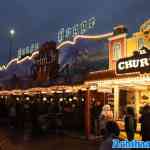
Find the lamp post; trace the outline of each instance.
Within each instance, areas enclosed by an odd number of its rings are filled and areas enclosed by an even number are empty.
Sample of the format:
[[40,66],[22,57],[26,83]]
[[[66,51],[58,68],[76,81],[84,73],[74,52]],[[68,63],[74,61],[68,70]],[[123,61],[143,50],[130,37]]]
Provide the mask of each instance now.
[[10,40],[9,43],[10,41],[9,46],[9,60],[7,61],[10,61],[12,57],[12,50],[13,44],[13,40],[15,33],[16,33],[14,29],[11,29],[9,32],[10,36]]

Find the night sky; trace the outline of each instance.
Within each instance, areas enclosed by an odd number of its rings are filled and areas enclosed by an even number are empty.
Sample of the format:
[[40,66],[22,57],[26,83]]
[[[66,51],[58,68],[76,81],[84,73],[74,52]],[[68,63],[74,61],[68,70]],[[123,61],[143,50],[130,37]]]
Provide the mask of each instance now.
[[16,57],[16,49],[22,47],[22,48],[29,45],[35,41],[41,43],[48,40],[57,40],[57,33],[61,27],[65,27],[63,28],[71,27],[75,24],[80,22],[85,19],[89,19],[89,18],[94,16],[97,20],[96,25],[94,29],[92,29],[92,34],[99,34],[108,32],[112,31],[113,26],[119,24],[123,24],[127,26],[130,33],[138,30],[139,25],[143,23],[146,19],[150,18],[150,0],[74,0],[76,1],[70,0],[53,0],[55,1],[49,0],[1,0],[0,7],[0,64],[6,63],[8,59],[9,39],[9,30],[13,27],[16,31],[16,36],[14,42],[13,56]]

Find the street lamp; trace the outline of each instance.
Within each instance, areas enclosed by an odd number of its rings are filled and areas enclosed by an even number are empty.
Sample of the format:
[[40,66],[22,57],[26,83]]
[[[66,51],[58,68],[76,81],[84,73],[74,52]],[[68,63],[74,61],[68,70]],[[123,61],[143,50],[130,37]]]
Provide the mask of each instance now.
[[9,32],[10,36],[10,40],[9,51],[9,62],[11,60],[12,56],[12,50],[13,44],[13,40],[15,33],[16,33],[14,29],[11,29]]
[[15,33],[15,30],[13,29],[12,30],[11,28],[10,33],[12,37]]

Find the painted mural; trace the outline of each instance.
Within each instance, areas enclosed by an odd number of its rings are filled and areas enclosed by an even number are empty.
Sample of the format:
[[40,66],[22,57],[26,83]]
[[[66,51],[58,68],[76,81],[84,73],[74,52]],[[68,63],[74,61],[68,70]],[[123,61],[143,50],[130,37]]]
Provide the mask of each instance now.
[[[69,44],[67,44],[63,46],[58,49],[58,62],[59,68],[57,72],[57,74],[54,79],[50,77],[46,77],[47,80],[44,80],[41,85],[46,82],[48,84],[59,84],[57,83],[64,84],[79,83],[84,81],[88,72],[108,69],[108,62],[109,64],[108,55],[108,42],[107,38],[102,39],[98,38],[93,39],[87,38],[79,38],[73,45]],[[0,83],[4,85],[4,82],[9,88],[9,85],[14,85],[14,78],[18,83],[18,87],[21,83],[22,87],[27,87],[31,85],[32,84],[37,82],[36,87],[39,82],[34,79],[38,79],[34,75],[39,75],[39,71],[38,74],[35,74],[37,66],[36,66],[38,61],[38,57],[37,57],[40,53],[36,52],[36,55],[31,57],[23,58],[23,60],[21,60],[15,59],[10,62],[9,63],[6,68],[1,70],[0,73]],[[46,69],[49,64],[48,61],[51,61],[50,58],[47,58],[47,55],[43,55],[40,59],[41,63],[45,63],[47,65],[41,65],[44,67],[43,70],[47,71]],[[43,52],[43,49],[42,44],[38,51],[40,52],[41,48]],[[50,51],[52,51],[51,47],[50,49],[46,49]]]
[[82,81],[84,80],[85,76],[89,72],[108,69],[108,40],[106,39],[78,39],[74,45],[68,45],[64,47],[59,49],[60,53],[59,59],[60,69],[60,75],[68,77],[71,83]]

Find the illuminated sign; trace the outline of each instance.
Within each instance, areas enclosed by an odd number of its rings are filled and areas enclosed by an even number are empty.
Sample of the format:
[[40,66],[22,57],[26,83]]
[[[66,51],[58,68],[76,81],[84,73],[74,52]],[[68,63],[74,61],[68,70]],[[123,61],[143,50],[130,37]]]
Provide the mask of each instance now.
[[32,46],[28,46],[25,48],[19,48],[18,51],[18,59],[21,59],[25,57],[25,56],[29,56],[35,51],[38,49],[39,49],[39,44],[38,43],[34,43],[32,44],[30,45]]
[[141,31],[146,31],[150,30],[150,19],[146,20],[148,21],[144,21],[146,22],[140,27]]
[[118,74],[127,73],[138,72],[143,73],[150,72],[150,50],[144,47],[143,48],[137,51],[135,51],[133,56],[127,58],[123,58],[117,61],[116,67],[116,71]]
[[6,67],[6,65],[2,64],[0,64],[0,71],[5,69]]
[[77,35],[81,35],[84,34],[89,30],[94,28],[96,24],[96,19],[97,18],[93,17],[87,20],[82,21],[80,24],[75,24],[74,26],[66,28],[67,29],[61,28],[60,31],[58,33],[58,42],[60,43],[66,40],[69,40]]

